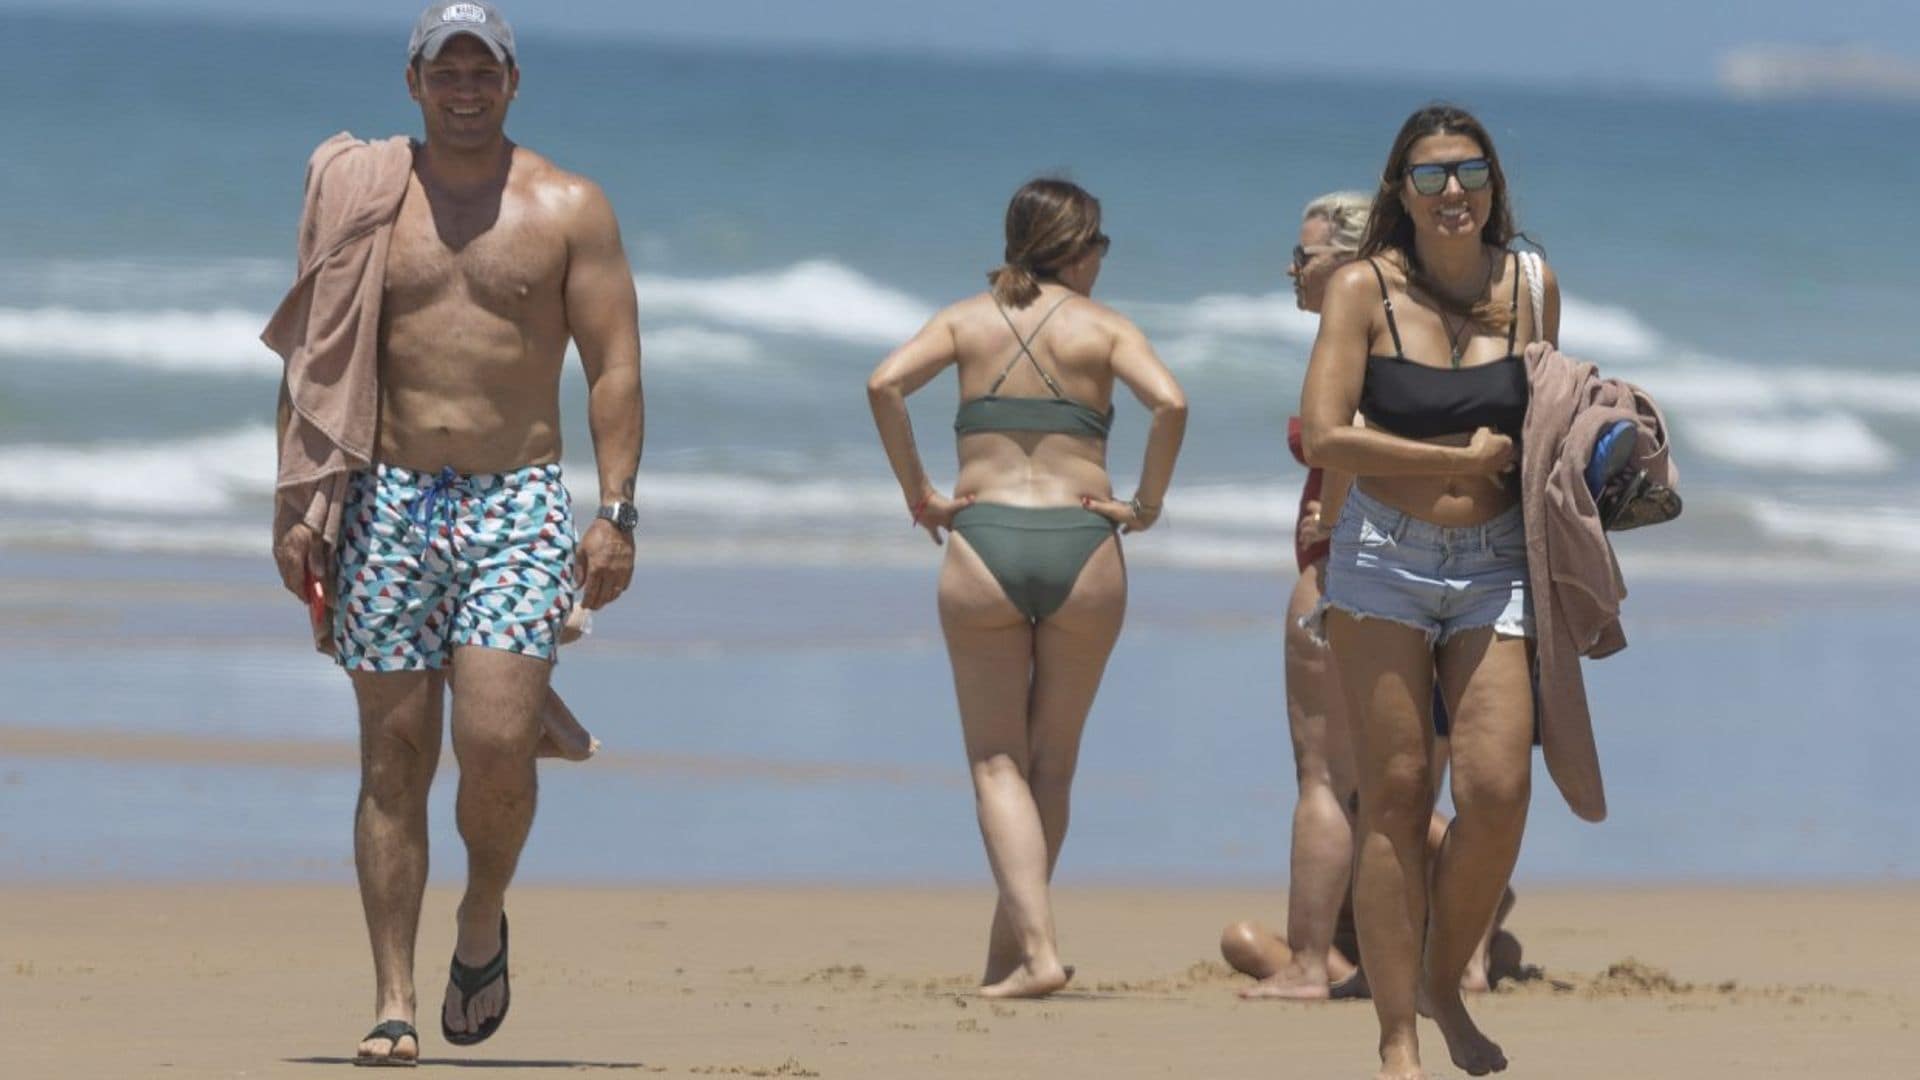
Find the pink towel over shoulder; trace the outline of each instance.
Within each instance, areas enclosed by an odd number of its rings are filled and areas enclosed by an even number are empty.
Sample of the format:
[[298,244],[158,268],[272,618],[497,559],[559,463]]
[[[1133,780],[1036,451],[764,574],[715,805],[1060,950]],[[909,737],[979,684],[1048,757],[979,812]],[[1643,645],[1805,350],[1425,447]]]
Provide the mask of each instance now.
[[1583,475],[1597,438],[1616,421],[1634,422],[1639,437],[1632,464],[1647,471],[1651,482],[1677,487],[1677,469],[1671,460],[1664,418],[1651,398],[1629,382],[1601,377],[1593,364],[1569,358],[1546,342],[1529,345],[1524,353],[1531,395],[1523,427],[1521,481],[1530,581],[1534,607],[1538,717],[1543,753],[1551,776],[1571,809],[1584,820],[1599,821],[1606,816],[1605,795],[1579,658],[1603,658],[1627,646],[1618,615],[1628,591]]
[[336,543],[348,475],[371,463],[378,415],[378,339],[384,278],[393,225],[410,179],[412,156],[409,139],[400,136],[370,143],[341,132],[320,144],[309,159],[298,239],[297,278],[262,334],[262,340],[285,360],[285,402],[291,415],[279,442],[274,531],[275,541],[296,522],[305,522],[329,545]]

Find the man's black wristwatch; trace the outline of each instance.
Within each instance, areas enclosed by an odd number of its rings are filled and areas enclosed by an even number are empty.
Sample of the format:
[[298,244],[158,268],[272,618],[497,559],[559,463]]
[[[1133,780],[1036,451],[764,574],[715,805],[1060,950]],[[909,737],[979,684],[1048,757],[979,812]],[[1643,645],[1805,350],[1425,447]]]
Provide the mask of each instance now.
[[612,503],[601,506],[596,514],[596,518],[609,521],[624,534],[631,535],[637,526],[638,518],[637,509],[633,503],[623,500],[618,500]]

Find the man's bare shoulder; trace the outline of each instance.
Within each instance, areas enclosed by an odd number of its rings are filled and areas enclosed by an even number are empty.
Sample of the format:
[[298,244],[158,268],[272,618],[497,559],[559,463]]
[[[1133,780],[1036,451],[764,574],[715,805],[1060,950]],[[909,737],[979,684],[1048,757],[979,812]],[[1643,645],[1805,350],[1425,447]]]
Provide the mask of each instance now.
[[536,152],[517,146],[515,150],[514,173],[516,186],[569,228],[600,228],[613,221],[611,204],[600,185],[585,176],[566,170]]

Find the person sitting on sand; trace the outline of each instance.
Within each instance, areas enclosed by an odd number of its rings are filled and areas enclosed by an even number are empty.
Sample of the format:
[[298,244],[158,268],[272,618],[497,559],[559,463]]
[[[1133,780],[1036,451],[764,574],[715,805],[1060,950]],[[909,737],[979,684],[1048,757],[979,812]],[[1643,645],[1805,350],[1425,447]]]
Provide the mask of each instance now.
[[[362,774],[355,828],[356,867],[374,960],[376,1025],[358,1045],[359,1064],[409,1064],[419,1058],[412,959],[427,872],[427,798],[441,750],[445,693],[453,686],[451,733],[460,773],[456,810],[469,870],[439,1026],[448,1043],[471,1046],[497,1031],[511,1005],[505,894],[533,820],[536,796],[535,757],[559,639],[578,583],[588,609],[617,599],[632,578],[635,482],[644,422],[634,284],[611,207],[598,187],[506,139],[504,122],[521,77],[513,33],[491,3],[433,4],[415,23],[404,80],[423,117],[425,141],[366,144],[338,135],[314,153],[301,232],[301,276],[265,335],[288,361],[280,417],[281,468],[274,554],[286,586],[302,596],[308,574],[325,584],[335,657],[351,676],[359,709]],[[559,383],[569,341],[577,344],[586,374],[601,511],[578,541],[561,473]]]
[[[1370,995],[1360,956],[1350,891],[1335,907],[1336,916],[1328,933],[1329,946],[1322,964],[1328,978],[1325,993],[1294,991],[1302,985],[1300,973],[1308,967],[1288,938],[1253,920],[1235,921],[1222,930],[1219,947],[1222,957],[1235,971],[1256,979],[1255,985],[1242,987],[1237,994],[1244,999],[1315,1000],[1364,998]],[[1505,893],[1490,930],[1462,976],[1461,989],[1467,992],[1486,992],[1502,981],[1524,977],[1525,965],[1522,943],[1505,925],[1517,898],[1510,887]],[[1449,820],[1437,811],[1430,820],[1428,839],[1431,854],[1437,858]],[[1293,924],[1289,908],[1289,928]]]
[[[1350,933],[1336,945],[1336,926],[1351,928],[1352,803],[1356,796],[1346,705],[1329,648],[1302,625],[1320,604],[1329,546],[1329,528],[1345,502],[1351,477],[1334,470],[1310,468],[1301,497],[1295,535],[1299,575],[1288,605],[1284,635],[1286,703],[1298,788],[1292,827],[1286,935],[1279,935],[1253,921],[1234,922],[1221,933],[1221,954],[1231,966],[1259,982],[1240,991],[1241,997],[1318,1000],[1334,996],[1334,984],[1342,984],[1340,997],[1364,994],[1364,982],[1351,982],[1360,956]],[[1370,216],[1372,195],[1343,190],[1323,195],[1306,204],[1289,268],[1299,309],[1319,314],[1330,276],[1356,256]],[[1463,975],[1462,988],[1474,991],[1489,989],[1488,943],[1483,942]],[[1436,775],[1444,768],[1449,748],[1444,701],[1434,701]],[[1429,838],[1437,853],[1449,819],[1436,811],[1430,821]],[[1289,443],[1296,457],[1301,454],[1298,421],[1290,426]]]
[[[951,537],[937,589],[981,830],[998,892],[980,993],[994,997],[1033,997],[1059,990],[1070,977],[1058,954],[1048,887],[1067,828],[1070,790],[1085,722],[1123,619],[1128,585],[1117,532],[1142,532],[1158,521],[1187,423],[1185,395],[1140,331],[1126,318],[1090,298],[1109,246],[1097,200],[1070,181],[1039,178],[1016,191],[1005,215],[1005,264],[988,275],[992,289],[945,308],[878,366],[867,383],[872,413],[913,522],[938,542]],[[936,490],[922,466],[904,399],[955,365],[962,399],[956,419],[959,471],[952,496]],[[1105,460],[1116,380],[1153,412],[1139,485],[1129,501],[1114,498]]]

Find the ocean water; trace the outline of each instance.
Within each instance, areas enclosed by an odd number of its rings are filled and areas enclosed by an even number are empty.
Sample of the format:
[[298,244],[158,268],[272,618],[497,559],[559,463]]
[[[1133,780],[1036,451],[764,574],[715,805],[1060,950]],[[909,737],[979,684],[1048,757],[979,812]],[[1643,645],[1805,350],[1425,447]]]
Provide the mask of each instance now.
[[[1271,880],[1283,874],[1292,790],[1278,659],[1298,469],[1282,442],[1315,326],[1294,307],[1284,271],[1302,203],[1325,190],[1367,185],[1406,111],[1442,95],[1477,109],[1498,137],[1524,229],[1544,245],[1565,287],[1564,345],[1653,391],[1672,421],[1688,510],[1677,524],[1617,538],[1631,584],[1629,653],[1587,669],[1615,812],[1598,830],[1565,813],[1542,770],[1521,879],[1911,877],[1920,870],[1920,798],[1894,769],[1915,756],[1912,610],[1920,581],[1920,386],[1911,315],[1920,215],[1909,214],[1913,108],[1733,103],[1702,97],[1355,79],[1270,79],[898,57],[724,52],[531,37],[511,133],[604,186],[619,212],[641,299],[649,411],[639,586],[561,666],[556,682],[613,749],[601,763],[551,767],[526,876],[547,879],[984,880],[931,596],[934,553],[905,517],[867,416],[862,381],[881,356],[998,262],[1003,200],[1032,174],[1064,169],[1102,197],[1114,245],[1098,294],[1143,325],[1189,391],[1193,418],[1165,525],[1129,542],[1134,606],[1088,736],[1065,875],[1082,880]],[[256,337],[289,280],[304,158],[328,134],[414,132],[400,35],[178,22],[105,33],[82,19],[13,15],[1,37],[0,297],[0,735],[37,728],[99,735],[102,752],[0,760],[0,877],[345,876],[353,779],[349,687],[304,645],[300,609],[277,591],[266,555],[277,362]],[[220,764],[115,755],[122,732],[334,746],[340,763]],[[913,415],[935,477],[951,475],[949,382],[916,396]],[[1133,482],[1145,420],[1123,402],[1111,456],[1120,491]],[[566,384],[571,475],[592,484],[581,378]],[[451,841],[445,785],[436,804],[440,851]]]
[[[519,876],[547,882],[778,881],[987,883],[947,663],[932,605],[933,569],[646,565],[627,600],[599,614],[595,634],[565,652],[554,683],[608,748],[591,763],[542,765],[539,816]],[[305,614],[252,563],[228,557],[0,552],[0,805],[0,880],[349,879],[357,760],[351,687],[296,631]],[[1538,767],[1519,882],[1893,881],[1920,878],[1920,791],[1905,776],[1920,747],[1911,617],[1920,588],[1842,583],[1774,587],[1671,583],[1637,596],[1625,623],[1633,647],[1585,669],[1612,812],[1598,827],[1575,818]],[[1282,704],[1281,616],[1289,575],[1156,567],[1133,576],[1128,620],[1086,730],[1061,878],[1078,883],[1274,883],[1285,877],[1295,784]],[[451,749],[445,749],[431,815],[436,873],[458,880]],[[22,734],[58,732],[62,752],[19,750]]]
[[[866,415],[862,377],[940,305],[976,289],[998,257],[1003,200],[1033,173],[1064,169],[1102,197],[1115,243],[1098,294],[1140,322],[1187,387],[1194,416],[1165,528],[1134,547],[1138,562],[1252,569],[1284,564],[1299,473],[1280,437],[1296,398],[1314,323],[1293,308],[1284,271],[1301,203],[1330,188],[1366,186],[1404,113],[1436,96],[1475,107],[1497,135],[1524,230],[1544,244],[1566,290],[1563,345],[1652,390],[1672,420],[1689,510],[1676,526],[1621,539],[1623,560],[1635,578],[1749,578],[1781,569],[1835,577],[1920,576],[1920,371],[1910,323],[1920,215],[1907,214],[1912,108],[1736,103],[1697,97],[1347,78],[1272,79],[874,56],[735,53],[535,37],[524,43],[525,80],[508,129],[522,142],[601,182],[619,210],[640,293],[650,416],[641,491],[645,559],[857,565],[921,560]],[[402,82],[402,35],[158,21],[131,34],[52,16],[10,16],[0,60],[0,227],[0,547],[265,553],[277,361],[255,337],[288,282],[304,155],[334,130],[379,136],[418,128]],[[944,381],[915,398],[914,417],[935,476],[952,475],[945,435],[954,392]],[[1137,469],[1144,419],[1123,404],[1111,458],[1121,491]],[[568,375],[569,466],[591,478],[581,379]]]

